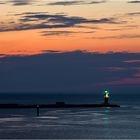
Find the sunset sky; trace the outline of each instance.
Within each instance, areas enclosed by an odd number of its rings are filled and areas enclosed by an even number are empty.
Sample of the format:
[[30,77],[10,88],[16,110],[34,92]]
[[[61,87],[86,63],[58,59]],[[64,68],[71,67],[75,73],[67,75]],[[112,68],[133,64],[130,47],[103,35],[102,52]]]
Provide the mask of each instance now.
[[96,92],[97,89],[112,88],[113,91],[117,89],[120,93],[128,88],[128,90],[136,89],[136,92],[140,91],[139,87],[140,85],[140,4],[140,0],[0,0],[0,59],[0,86],[1,92],[83,92],[87,91],[90,92]]

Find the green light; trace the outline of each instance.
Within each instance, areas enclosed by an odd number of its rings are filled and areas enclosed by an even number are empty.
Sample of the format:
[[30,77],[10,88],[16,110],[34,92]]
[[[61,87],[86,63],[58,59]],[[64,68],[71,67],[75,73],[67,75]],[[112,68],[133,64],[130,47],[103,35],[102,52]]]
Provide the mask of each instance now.
[[109,91],[105,90],[104,92],[104,96],[105,98],[109,98]]
[[106,89],[104,92],[105,94],[109,94],[109,93]]

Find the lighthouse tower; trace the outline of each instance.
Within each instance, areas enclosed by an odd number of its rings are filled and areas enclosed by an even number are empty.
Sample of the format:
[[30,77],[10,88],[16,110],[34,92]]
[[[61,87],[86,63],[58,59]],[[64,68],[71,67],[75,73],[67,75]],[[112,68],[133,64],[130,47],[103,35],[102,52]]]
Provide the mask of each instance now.
[[106,89],[104,92],[104,104],[109,104],[109,100],[108,102],[109,98],[109,93]]

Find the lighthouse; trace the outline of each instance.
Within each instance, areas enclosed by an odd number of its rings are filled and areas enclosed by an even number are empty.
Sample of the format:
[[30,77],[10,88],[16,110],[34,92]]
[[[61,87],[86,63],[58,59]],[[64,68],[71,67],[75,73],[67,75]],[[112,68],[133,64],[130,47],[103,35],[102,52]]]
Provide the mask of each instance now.
[[104,92],[104,104],[107,104],[105,105],[109,104],[109,100],[108,102],[109,98],[109,93],[106,89]]

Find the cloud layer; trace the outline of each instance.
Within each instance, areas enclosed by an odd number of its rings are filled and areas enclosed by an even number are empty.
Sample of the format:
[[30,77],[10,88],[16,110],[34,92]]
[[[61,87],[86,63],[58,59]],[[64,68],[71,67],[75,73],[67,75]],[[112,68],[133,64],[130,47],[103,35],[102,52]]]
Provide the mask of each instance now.
[[114,18],[108,18],[90,19],[86,18],[77,16],[70,16],[63,14],[54,14],[42,13],[36,12],[38,13],[25,13],[17,15],[15,16],[20,16],[20,18],[16,21],[10,22],[8,26],[4,24],[0,24],[0,30],[1,32],[8,31],[17,31],[24,30],[37,29],[54,28],[59,28],[74,27],[81,24],[117,24],[121,23]]
[[140,38],[140,34],[124,34],[122,35],[107,36],[103,36],[97,37],[91,37],[94,39],[139,39]]
[[72,0],[70,1],[59,1],[48,3],[48,5],[61,5],[65,6],[74,5],[82,5],[85,4],[83,5],[88,4],[99,4],[104,3],[107,1],[105,0],[88,0],[84,1],[80,0],[82,1]]
[[28,56],[20,56],[1,58],[0,61],[0,86],[1,92],[34,92],[57,93],[66,93],[71,92],[69,93],[81,92],[79,93],[86,92],[95,92],[100,90],[100,93],[104,88],[108,88],[118,92],[122,92],[125,91],[129,93],[135,87],[136,92],[140,92],[139,86],[140,76],[139,72],[140,72],[140,56],[139,54],[123,53],[116,53],[102,54],[83,52],[78,51],[72,52],[64,52],[64,53],[52,51],[47,51],[46,53],[38,55]]
[[15,6],[30,5],[28,4],[30,4],[34,1],[32,0],[10,0],[9,2],[13,4]]
[[133,1],[128,1],[128,3],[140,3],[140,1],[138,0],[131,0]]

